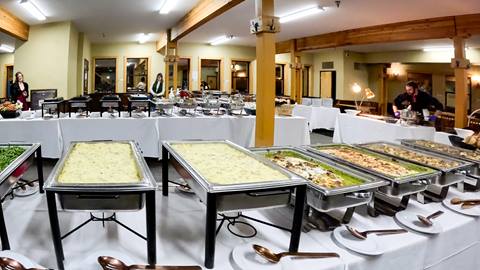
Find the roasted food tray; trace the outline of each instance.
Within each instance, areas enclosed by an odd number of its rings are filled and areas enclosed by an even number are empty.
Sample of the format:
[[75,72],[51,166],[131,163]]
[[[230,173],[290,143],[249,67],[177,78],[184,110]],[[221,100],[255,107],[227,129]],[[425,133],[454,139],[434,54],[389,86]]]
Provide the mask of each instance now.
[[13,186],[22,175],[26,172],[28,168],[33,162],[34,154],[41,145],[37,143],[30,144],[18,143],[11,143],[9,144],[0,144],[0,148],[3,148],[11,146],[15,146],[23,148],[24,152],[20,155],[8,165],[0,172],[0,198],[2,198],[10,191]]
[[[285,170],[266,159],[258,156],[244,148],[228,141],[190,141],[188,142],[176,141],[163,142],[163,146],[167,149],[170,154],[171,161],[178,172],[202,201],[206,203],[207,193],[225,193],[217,199],[218,211],[243,210],[257,208],[287,205],[290,200],[290,192],[271,193],[271,192],[262,193],[263,189],[282,188],[288,189],[295,186],[307,184],[304,180],[297,176]],[[214,144],[223,143],[239,151],[271,168],[280,172],[285,175],[285,180],[279,181],[260,181],[255,183],[221,184],[211,183],[195,169],[193,165],[187,162],[171,145],[178,144],[195,144],[199,143],[204,144]]]
[[[156,186],[155,180],[135,143],[131,141],[88,141],[86,142],[72,142],[69,147],[66,153],[59,161],[53,169],[45,185],[45,190],[50,191],[57,192],[62,208],[66,210],[106,211],[113,210],[138,210],[144,207],[144,196],[138,193],[142,191],[150,191],[155,190]],[[119,184],[109,183],[97,183],[93,184],[89,183],[59,183],[58,178],[64,167],[66,161],[69,157],[76,144],[81,143],[95,144],[100,142],[103,143],[125,143],[129,144],[133,152],[135,161],[140,175],[140,182]]]
[[[307,150],[319,155],[341,163],[345,165],[356,169],[382,178],[383,179],[390,181],[390,185],[381,187],[378,189],[386,195],[395,196],[402,196],[414,194],[425,190],[432,180],[441,174],[442,172],[411,163],[403,161],[384,155],[349,145],[345,144],[329,144],[325,145],[316,145],[308,146]],[[341,147],[345,147],[355,151],[387,161],[391,161],[405,168],[414,167],[422,169],[426,172],[423,172],[403,177],[395,177],[348,161],[330,154],[319,151],[321,149],[333,149]]]
[[[406,146],[430,152],[433,152],[441,155],[463,160],[474,163],[475,165],[469,173],[468,173],[477,177],[480,177],[480,152],[476,151],[469,150],[447,145],[429,141],[423,140],[402,140],[401,143]],[[428,145],[424,145],[425,142]]]
[[[304,178],[307,182],[307,204],[320,212],[326,212],[334,209],[354,207],[360,205],[367,204],[372,198],[373,192],[379,187],[388,185],[390,183],[367,174],[352,170],[345,166],[341,165],[323,157],[311,153],[304,150],[292,147],[270,147],[268,148],[255,148],[250,150],[255,153],[264,156],[268,153],[273,153],[281,151],[292,152],[306,160],[321,163],[325,165],[362,181],[363,183],[359,185],[345,186],[343,187],[329,188],[316,184],[300,175],[297,176]],[[295,174],[294,170],[285,169]]]
[[[430,152],[385,142],[374,142],[370,143],[357,145],[363,148],[375,152],[404,160],[416,164],[434,169],[442,172],[443,173],[432,180],[432,184],[443,186],[455,184],[464,181],[466,172],[471,170],[474,166],[473,163],[458,159],[451,158],[446,156]],[[391,149],[388,153],[387,150],[379,149],[377,148],[379,147]],[[405,155],[401,154],[405,152]]]

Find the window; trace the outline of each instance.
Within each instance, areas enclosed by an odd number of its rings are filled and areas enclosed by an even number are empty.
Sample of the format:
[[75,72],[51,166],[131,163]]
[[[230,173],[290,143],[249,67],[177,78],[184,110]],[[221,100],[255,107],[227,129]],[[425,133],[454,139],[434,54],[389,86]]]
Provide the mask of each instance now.
[[188,58],[180,58],[177,64],[177,87],[181,88],[182,89],[190,89],[189,81],[190,77],[190,59]]
[[95,68],[94,69],[94,88],[96,92],[105,93],[113,93],[117,92],[116,89],[117,84],[116,83],[116,58],[95,58],[94,61]]
[[310,76],[309,78],[310,72],[310,66],[305,66],[303,70],[302,68],[302,96],[305,97],[309,97],[310,83]]
[[83,75],[83,95],[88,95],[88,83],[89,77],[88,79],[89,73],[89,61],[86,59],[84,59],[84,65],[83,70],[84,68]]
[[208,88],[210,90],[220,90],[220,66],[221,60],[203,59],[201,59],[201,88],[203,85],[204,89]]
[[126,58],[125,77],[125,82],[126,92],[144,92],[148,90],[149,77],[148,66],[149,68],[148,58]]
[[231,70],[232,68],[231,81],[231,86],[232,92],[237,92],[245,95],[250,93],[249,92],[249,65],[250,63],[246,61],[232,61]]
[[276,92],[276,96],[284,96],[284,64],[276,64],[275,70],[276,84],[275,82]]

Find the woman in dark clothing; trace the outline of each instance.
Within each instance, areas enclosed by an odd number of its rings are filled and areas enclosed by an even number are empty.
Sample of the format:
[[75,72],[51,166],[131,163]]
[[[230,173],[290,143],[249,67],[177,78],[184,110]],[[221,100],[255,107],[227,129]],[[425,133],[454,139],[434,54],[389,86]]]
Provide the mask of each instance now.
[[23,105],[23,109],[21,110],[28,110],[27,97],[28,99],[29,93],[29,88],[28,84],[24,81],[23,75],[20,71],[15,74],[15,82],[12,84],[11,89],[11,97],[14,103],[15,102],[19,101],[24,104]]

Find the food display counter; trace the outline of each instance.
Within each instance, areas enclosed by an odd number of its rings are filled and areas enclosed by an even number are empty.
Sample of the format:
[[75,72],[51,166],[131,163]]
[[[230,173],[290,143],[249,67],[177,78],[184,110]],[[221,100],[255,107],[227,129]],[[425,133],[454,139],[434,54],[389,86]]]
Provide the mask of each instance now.
[[[301,230],[306,189],[306,182],[299,177],[285,170],[265,159],[239,146],[227,141],[165,141],[162,147],[162,191],[164,196],[168,196],[168,166],[170,161],[193,191],[206,206],[205,247],[205,267],[213,269],[214,263],[217,214],[228,212],[241,212],[245,210],[283,206],[289,205],[292,192],[295,192],[295,209],[293,215],[293,223],[291,228],[285,228],[277,227],[291,232],[289,250],[293,252],[298,251]],[[239,217],[250,218],[240,213]],[[252,218],[258,222],[266,223]]]
[[[37,175],[38,179],[33,181],[22,180],[25,182],[33,182],[38,181],[40,193],[43,193],[43,184],[44,180],[43,175],[43,163],[40,143],[32,144],[10,143],[12,144],[0,144],[0,199],[2,203],[9,194],[11,194],[13,188],[19,181],[23,175],[34,162],[36,157]],[[3,207],[0,205],[0,237],[2,245],[2,250],[6,250],[10,249],[10,245],[3,212]],[[25,183],[19,185],[26,185]]]
[[400,160],[364,149],[344,144],[330,144],[328,145],[316,145],[307,147],[307,150],[369,174],[376,176],[388,181],[391,184],[379,188],[378,192],[375,193],[375,197],[370,208],[372,215],[377,215],[377,212],[389,215],[393,215],[397,212],[403,210],[407,207],[410,195],[416,194],[425,190],[428,184],[442,173],[429,167],[424,167],[416,164]]
[[448,192],[449,186],[458,184],[461,188],[463,185],[463,181],[467,178],[466,173],[472,170],[475,164],[463,160],[455,159],[430,152],[423,151],[418,149],[409,148],[405,146],[393,144],[386,142],[375,142],[366,144],[358,145],[361,147],[372,151],[391,156],[393,158],[397,158],[440,171],[442,175],[439,175],[434,179],[424,192],[417,194],[417,198],[420,202],[424,203],[428,201],[442,201],[446,196]]
[[[126,141],[93,141],[89,142],[73,142],[66,153],[53,169],[45,185],[50,222],[58,267],[63,270],[64,266],[63,262],[65,258],[61,240],[70,235],[88,223],[94,221],[112,221],[123,227],[147,241],[148,264],[156,264],[155,215],[155,195],[156,183],[147,165],[135,143]],[[146,237],[139,234],[117,220],[115,214],[106,218],[99,218],[91,214],[88,220],[62,236],[60,230],[57,210],[56,197],[58,197],[61,206],[64,210],[93,212],[104,211],[137,211],[146,206]]]
[[[353,215],[355,207],[369,203],[373,197],[373,193],[378,188],[389,184],[388,182],[376,177],[360,172],[351,170],[346,166],[338,164],[333,161],[298,148],[286,147],[272,147],[268,148],[260,148],[252,149],[253,152],[270,160],[285,169],[308,181],[307,196],[307,205],[314,209],[309,209],[308,213],[307,220],[311,220],[315,224],[322,224],[321,229],[332,229],[342,223],[348,223]],[[345,215],[338,221],[331,225],[327,222],[335,218],[328,215],[328,212],[337,209],[346,210]],[[314,217],[318,215],[322,213],[321,217]],[[320,219],[316,222],[314,219]]]

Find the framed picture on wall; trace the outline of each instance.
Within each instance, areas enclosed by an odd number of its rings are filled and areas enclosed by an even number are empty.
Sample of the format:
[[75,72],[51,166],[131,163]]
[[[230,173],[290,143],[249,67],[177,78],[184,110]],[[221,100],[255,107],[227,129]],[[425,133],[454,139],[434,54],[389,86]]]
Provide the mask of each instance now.
[[207,82],[210,89],[220,89],[217,86],[217,76],[207,76]]
[[407,75],[407,81],[414,81],[418,84],[419,88],[419,90],[422,90],[430,94],[432,94],[432,74],[426,73],[408,72]]
[[86,59],[84,59],[83,76],[83,95],[88,95],[88,85],[89,67],[89,61]]

